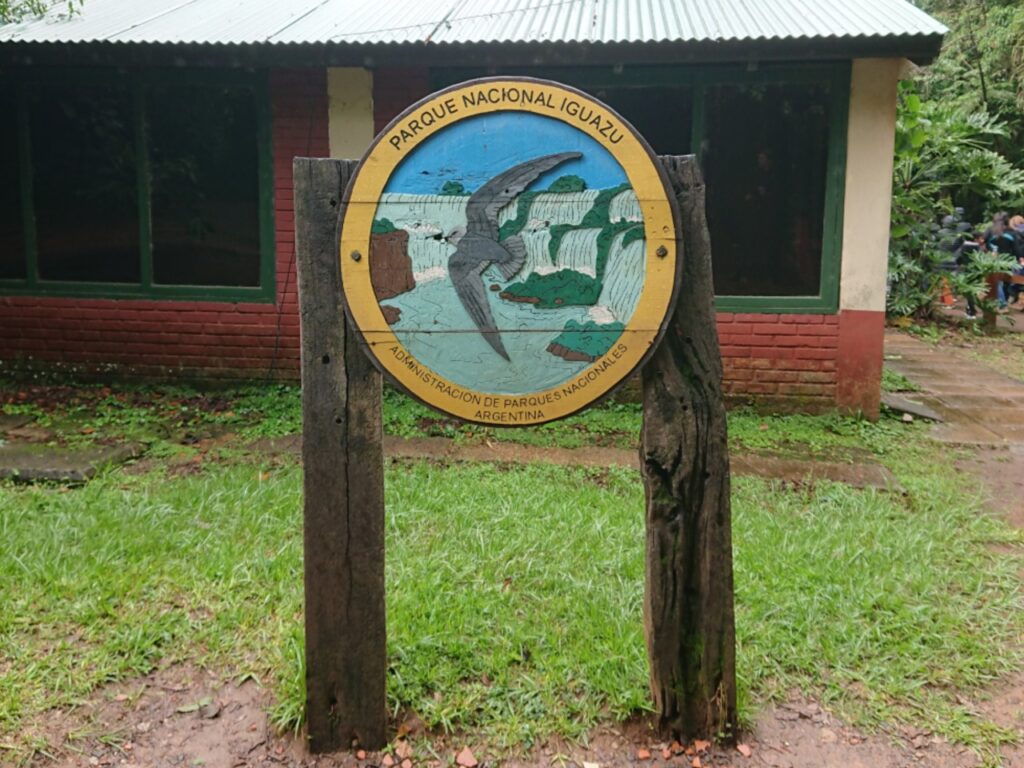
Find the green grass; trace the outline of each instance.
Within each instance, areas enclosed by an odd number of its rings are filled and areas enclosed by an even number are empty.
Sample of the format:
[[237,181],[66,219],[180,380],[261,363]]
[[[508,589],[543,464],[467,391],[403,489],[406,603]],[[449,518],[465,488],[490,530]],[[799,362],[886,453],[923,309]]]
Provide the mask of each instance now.
[[[946,322],[920,323],[909,325],[903,329],[916,337],[948,351],[951,358],[950,364],[955,366],[957,357],[984,365],[1013,378],[1024,382],[1024,332],[1020,329],[1024,321],[1024,314],[1012,311],[1007,317],[1013,329],[1001,327],[988,331],[980,324],[957,325]],[[883,387],[886,377],[883,373]]]
[[570,448],[577,448],[596,445],[635,449],[639,441],[642,410],[640,404],[608,401],[564,420],[535,427],[516,429],[504,429],[468,424],[446,417],[392,389],[386,388],[384,392],[383,415],[385,433],[405,438],[426,437],[445,437],[461,442],[511,442],[525,445]]
[[[954,354],[982,364],[1020,381],[1024,381],[1024,333],[1003,331],[991,336],[975,336],[948,343]],[[1014,315],[1017,324],[1024,322],[1024,316]]]
[[0,413],[30,415],[38,426],[52,432],[56,443],[72,445],[115,440],[137,442],[160,449],[173,445],[187,444],[225,433],[233,433],[245,440],[295,433],[301,430],[300,388],[290,385],[254,385],[209,391],[183,386],[121,384],[115,389],[99,384],[41,386],[0,379]]
[[[740,690],[743,716],[750,719],[764,702],[798,688],[857,725],[912,722],[990,755],[1010,735],[982,719],[957,699],[1020,664],[1018,642],[1024,629],[1019,578],[1020,546],[993,551],[992,542],[1022,544],[1022,537],[984,515],[921,431],[888,419],[876,424],[833,416],[772,418],[745,413],[732,417],[733,444],[754,450],[861,451],[888,463],[909,493],[905,496],[825,483],[795,488],[752,478],[733,479]],[[577,738],[598,721],[615,720],[647,705],[646,666],[642,635],[643,497],[638,477],[624,470],[394,464],[387,472],[388,698],[393,711],[415,710],[430,726],[467,732],[498,747],[529,744],[553,733]],[[33,720],[47,708],[78,703],[106,682],[141,674],[159,664],[188,660],[233,676],[254,675],[273,689],[275,723],[289,729],[301,722],[303,693],[301,601],[301,474],[290,462],[267,474],[249,463],[210,463],[198,476],[168,477],[161,470],[134,477],[115,470],[80,488],[0,485],[0,676],[0,740],[22,757],[39,746]],[[618,428],[636,416],[611,410],[605,416]]]
[[[54,442],[68,444],[129,440],[146,445],[149,455],[169,456],[187,452],[200,440],[230,433],[234,446],[260,439],[298,433],[301,429],[301,394],[298,386],[279,384],[227,389],[211,393],[185,387],[123,386],[114,391],[108,387],[93,385],[19,390],[15,383],[0,381],[0,412],[31,414],[37,424],[54,432]],[[464,443],[507,442],[533,446],[580,448],[597,445],[635,450],[640,438],[642,411],[640,404],[609,400],[569,418],[539,427],[504,429],[467,424],[442,415],[391,388],[384,387],[383,420],[385,434],[406,438],[443,437]],[[885,452],[895,437],[906,434],[909,428],[891,419],[875,425],[835,416],[767,416],[746,408],[730,412],[730,432],[735,449],[762,451],[811,450],[818,453],[862,447]]]
[[905,376],[887,367],[884,367],[882,373],[881,387],[883,392],[912,392],[921,391],[921,387],[913,382]]
[[[298,386],[283,384],[254,385],[209,392],[187,387],[120,385],[116,391],[103,385],[83,384],[72,386],[27,386],[0,379],[0,413],[32,415],[37,426],[53,431],[55,443],[72,445],[116,441],[136,441],[165,456],[206,438],[232,433],[243,442],[301,432],[301,392]],[[607,402],[561,422],[528,429],[505,430],[465,424],[433,411],[391,388],[384,387],[384,433],[402,437],[446,437],[461,441],[510,441],[524,444],[574,448],[595,444],[634,448],[639,438],[641,408],[637,404]]]

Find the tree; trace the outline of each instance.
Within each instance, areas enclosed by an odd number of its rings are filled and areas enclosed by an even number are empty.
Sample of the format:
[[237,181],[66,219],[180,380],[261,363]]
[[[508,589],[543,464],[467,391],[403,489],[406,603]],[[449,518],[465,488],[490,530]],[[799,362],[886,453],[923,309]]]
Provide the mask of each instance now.
[[[42,17],[52,8],[56,8],[64,3],[55,4],[47,0],[0,0],[0,23],[11,23],[20,21],[29,16]],[[77,12],[83,0],[67,0],[66,7],[66,15],[70,16]]]
[[982,112],[966,112],[937,100],[922,100],[915,83],[901,85],[896,137],[890,241],[888,311],[896,316],[930,316],[935,297],[948,284],[954,293],[982,298],[988,291],[987,275],[1009,270],[1013,261],[994,253],[977,255],[968,267],[955,273],[940,268],[952,255],[939,246],[950,235],[939,230],[940,219],[962,208],[968,221],[979,222],[992,211],[1013,206],[1024,194],[1024,170],[1016,167],[993,147],[1009,134],[1004,121]]
[[897,124],[890,241],[888,311],[894,315],[925,317],[931,314],[937,294],[948,287],[958,294],[980,298],[988,292],[988,274],[1008,270],[1008,260],[996,254],[980,254],[954,272],[948,270],[951,254],[939,246],[951,237],[938,224],[959,209],[964,220],[981,228],[996,210],[1024,210],[1024,5],[1017,0],[915,0],[925,10],[939,18],[951,29],[935,63],[901,86]]
[[1007,134],[995,147],[1019,165],[1024,163],[1024,5],[1017,0],[917,0],[922,8],[937,17],[950,28],[941,53],[932,66],[918,78],[922,96],[927,100],[937,100],[964,112],[981,112],[998,117],[1006,123]]

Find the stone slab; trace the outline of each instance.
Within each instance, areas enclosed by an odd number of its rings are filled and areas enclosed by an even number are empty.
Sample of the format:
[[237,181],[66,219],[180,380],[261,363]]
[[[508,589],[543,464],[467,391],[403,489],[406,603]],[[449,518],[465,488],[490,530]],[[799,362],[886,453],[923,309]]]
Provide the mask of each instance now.
[[957,410],[980,409],[1002,410],[1016,407],[1017,403],[1012,399],[985,392],[980,393],[950,395],[939,393],[935,397],[944,404]]
[[[949,384],[942,382],[933,382],[920,379],[914,382],[919,384],[930,392],[943,396],[953,396],[970,395],[978,391],[976,386],[965,384]],[[907,377],[914,381],[913,377]]]
[[21,443],[5,443],[0,446],[0,479],[12,479],[26,482],[45,481],[67,483],[82,483],[88,481],[103,467],[112,464],[118,464],[140,455],[140,447],[133,445],[98,446],[84,448],[67,448]]
[[888,367],[912,379],[916,378],[928,380],[940,380],[948,374],[948,366],[936,364],[921,364],[904,361],[899,363],[890,363]]
[[773,456],[745,454],[731,456],[731,470],[738,475],[748,475],[794,482],[820,481],[824,480],[846,484],[858,488],[872,488],[905,494],[905,489],[886,467],[870,462],[844,463],[795,459]]
[[908,413],[916,417],[939,422],[944,420],[940,414],[926,404],[910,396],[896,393],[883,392],[881,399],[883,404],[891,409],[901,413]]
[[946,423],[934,426],[931,431],[930,436],[937,441],[956,445],[987,446],[1004,444],[1004,439],[999,434],[981,425],[972,423]]
[[0,437],[11,431],[22,427],[29,423],[32,419],[30,416],[22,414],[12,414],[0,413]]
[[987,427],[1014,425],[1024,425],[1024,410],[1011,407],[963,407],[958,409],[967,419],[977,422]]
[[1024,445],[1024,425],[1018,424],[1010,424],[1003,426],[994,426],[993,428],[1002,438],[1005,442],[1019,446]]

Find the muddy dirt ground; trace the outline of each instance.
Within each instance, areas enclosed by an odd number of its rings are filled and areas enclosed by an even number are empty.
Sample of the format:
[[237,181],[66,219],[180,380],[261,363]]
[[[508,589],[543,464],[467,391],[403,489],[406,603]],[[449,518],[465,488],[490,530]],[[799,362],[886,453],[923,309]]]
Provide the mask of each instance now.
[[[587,746],[551,741],[516,759],[498,759],[489,754],[487,746],[423,733],[415,718],[398,726],[407,738],[395,740],[389,753],[359,753],[317,757],[306,754],[301,738],[270,732],[265,713],[266,697],[253,681],[238,685],[194,668],[176,666],[108,688],[86,705],[70,713],[54,711],[35,727],[57,742],[73,737],[57,759],[39,758],[39,765],[74,766],[151,766],[155,768],[271,766],[333,768],[363,766],[432,766],[461,765],[548,766],[614,767],[621,766],[771,766],[779,768],[874,768],[895,766],[962,767],[980,765],[973,753],[919,730],[904,728],[868,735],[842,725],[814,702],[795,700],[765,710],[753,731],[742,736],[738,747],[726,749],[701,743],[685,744],[658,742],[644,721],[602,727],[593,732]],[[988,702],[1019,723],[1020,691],[1011,687]],[[1006,766],[1024,766],[1019,756],[1008,752]]]

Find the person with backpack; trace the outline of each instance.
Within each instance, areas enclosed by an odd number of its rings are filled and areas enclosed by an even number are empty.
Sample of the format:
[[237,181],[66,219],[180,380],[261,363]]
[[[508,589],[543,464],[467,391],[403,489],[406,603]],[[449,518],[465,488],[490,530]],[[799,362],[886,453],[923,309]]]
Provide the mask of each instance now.
[[[991,225],[984,234],[984,246],[986,251],[1009,256],[1016,260],[1017,264],[1013,269],[1013,274],[1021,274],[1017,271],[1021,268],[1022,238],[1011,224],[1008,212],[1003,211],[998,213],[993,217]],[[1020,286],[1000,279],[996,284],[996,292],[1000,311],[1007,311],[1009,300],[1017,301],[1020,293]],[[1014,222],[1019,218],[1015,215]]]
[[[1009,237],[1013,242],[1012,251],[1008,245],[1006,251],[1000,250],[999,252],[1012,253],[1017,262],[1010,273],[1016,277],[1024,277],[1024,216],[1016,215],[1008,219],[1007,228],[1002,238],[1003,243]],[[1010,281],[1000,281],[997,285],[997,292],[1000,308],[1006,308],[1010,305],[1024,306],[1021,301],[1021,296],[1024,285]]]
[[[982,248],[982,238],[974,233],[970,224],[962,219],[964,209],[957,207],[954,212],[943,217],[941,226],[936,233],[939,250],[950,254],[949,258],[939,268],[950,271],[963,271],[968,267],[974,254]],[[975,297],[968,293],[965,297],[967,305],[965,313],[965,319],[974,320],[978,317]]]

